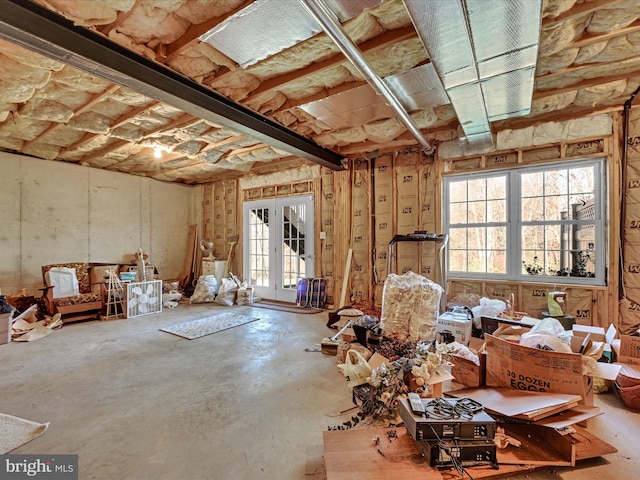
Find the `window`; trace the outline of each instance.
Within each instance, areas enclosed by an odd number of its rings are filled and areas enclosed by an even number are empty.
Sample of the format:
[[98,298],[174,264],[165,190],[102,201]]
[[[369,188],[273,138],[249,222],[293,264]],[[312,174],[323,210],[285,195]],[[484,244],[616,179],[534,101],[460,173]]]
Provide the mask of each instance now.
[[604,187],[604,160],[598,159],[497,171],[450,176],[444,179],[444,206],[443,213],[445,232],[449,234],[448,257],[448,273],[452,277],[603,285],[605,280]]

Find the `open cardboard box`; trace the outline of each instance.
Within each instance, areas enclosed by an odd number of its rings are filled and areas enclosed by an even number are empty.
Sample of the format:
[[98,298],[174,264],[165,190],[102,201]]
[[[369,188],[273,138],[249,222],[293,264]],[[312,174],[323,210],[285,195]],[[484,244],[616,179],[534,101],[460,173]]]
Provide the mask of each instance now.
[[477,365],[473,362],[467,359],[455,356],[450,357],[450,361],[453,365],[451,368],[451,373],[454,377],[454,381],[460,384],[470,387],[480,387],[485,385],[486,367],[486,355],[480,352],[483,345],[484,341],[478,338],[472,337],[469,344],[469,348],[478,351],[480,365]]
[[624,364],[640,365],[640,336],[632,335],[620,335],[620,338],[611,341],[612,352],[614,361]]
[[[577,336],[572,337],[571,346],[573,353],[558,352],[539,349],[520,345],[512,341],[504,340],[493,335],[485,334],[485,348],[487,353],[486,366],[486,386],[503,387],[524,390],[557,393],[563,393],[581,395],[583,405],[593,405],[593,377],[584,374],[583,363],[583,356],[579,351],[584,342],[584,338]],[[615,380],[621,367],[616,365],[596,362],[594,376],[610,380]],[[590,339],[585,346],[584,351],[589,351],[593,345]]]

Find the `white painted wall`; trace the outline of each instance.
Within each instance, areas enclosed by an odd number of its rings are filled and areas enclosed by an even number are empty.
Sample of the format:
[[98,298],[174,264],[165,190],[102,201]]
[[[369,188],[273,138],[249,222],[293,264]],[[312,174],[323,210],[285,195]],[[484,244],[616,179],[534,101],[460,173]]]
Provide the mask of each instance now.
[[162,279],[177,278],[185,262],[189,226],[200,223],[202,216],[202,187],[165,183],[144,177],[84,167],[78,165],[42,160],[0,152],[0,288],[3,294],[14,294],[24,287],[33,295],[39,296],[38,288],[42,287],[41,266],[49,263],[81,261],[113,263],[128,263],[140,246],[149,255],[149,262],[156,266]]

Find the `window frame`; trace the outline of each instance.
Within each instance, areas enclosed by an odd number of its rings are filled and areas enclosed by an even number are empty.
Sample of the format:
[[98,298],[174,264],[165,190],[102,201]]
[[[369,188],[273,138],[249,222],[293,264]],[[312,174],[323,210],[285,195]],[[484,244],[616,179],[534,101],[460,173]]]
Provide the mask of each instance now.
[[[596,157],[532,165],[524,165],[511,168],[486,170],[479,172],[463,172],[443,175],[443,197],[442,214],[443,232],[447,234],[451,245],[451,227],[486,227],[506,225],[506,273],[464,272],[450,270],[450,247],[447,248],[446,261],[447,278],[461,279],[556,284],[606,286],[607,276],[606,268],[609,255],[606,235],[608,211],[607,194],[606,157]],[[594,250],[601,253],[595,258],[595,277],[535,275],[522,272],[523,249],[517,246],[521,245],[522,229],[523,225],[572,225],[582,223],[594,223]],[[561,169],[572,169],[594,166],[594,198],[595,220],[548,220],[525,222],[521,220],[522,197],[521,178],[525,174]],[[506,222],[467,223],[451,225],[449,215],[449,202],[451,191],[451,182],[463,180],[486,179],[492,177],[505,177],[506,185]]]

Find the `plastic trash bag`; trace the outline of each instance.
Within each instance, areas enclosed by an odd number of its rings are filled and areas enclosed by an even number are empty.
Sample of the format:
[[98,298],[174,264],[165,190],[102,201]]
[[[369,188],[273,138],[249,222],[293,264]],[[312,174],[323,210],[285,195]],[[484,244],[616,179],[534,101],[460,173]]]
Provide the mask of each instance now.
[[217,281],[214,275],[201,275],[198,280],[194,292],[190,298],[190,303],[210,303],[215,301],[217,289]]
[[476,328],[481,328],[481,316],[497,316],[506,311],[506,303],[498,299],[490,299],[486,297],[481,297],[479,305],[472,308],[473,316],[473,323]]

